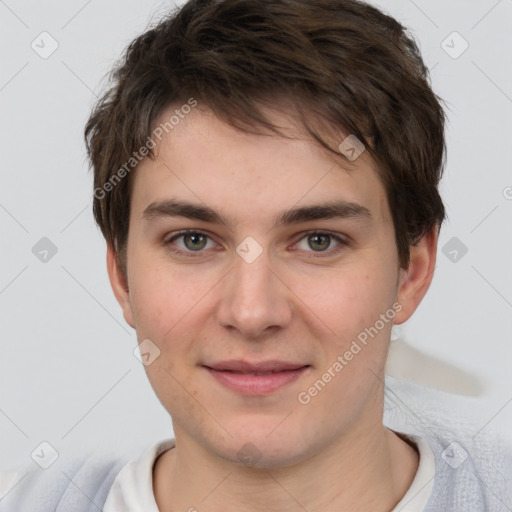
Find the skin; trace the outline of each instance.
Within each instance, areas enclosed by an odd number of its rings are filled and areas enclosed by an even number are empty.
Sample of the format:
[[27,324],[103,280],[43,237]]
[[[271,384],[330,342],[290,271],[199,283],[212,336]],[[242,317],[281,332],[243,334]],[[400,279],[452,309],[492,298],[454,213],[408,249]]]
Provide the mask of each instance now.
[[[392,220],[385,192],[366,151],[352,163],[331,155],[312,141],[283,112],[271,111],[271,118],[290,132],[294,139],[238,132],[206,110],[196,108],[161,141],[155,160],[146,158],[135,171],[127,251],[127,276],[122,275],[111,246],[106,253],[111,284],[127,323],[136,329],[139,342],[149,338],[161,353],[145,370],[157,396],[172,418],[176,447],[160,455],[153,469],[153,486],[156,502],[161,512],[196,510],[203,512],[246,511],[390,511],[407,491],[418,468],[418,452],[382,424],[384,371],[392,325],[405,322],[419,305],[431,282],[436,258],[437,228],[412,247],[410,267],[400,270]],[[299,379],[267,396],[243,396],[217,382],[202,365],[225,359],[267,360],[277,359],[311,365]],[[311,387],[364,330],[398,302],[402,310],[306,405],[299,403],[297,395]],[[372,216],[323,219],[273,227],[274,218],[284,210],[341,199],[365,206]],[[212,208],[233,222],[229,227],[216,223],[171,216],[143,217],[143,212],[150,204],[172,198]],[[236,253],[237,246],[249,235],[263,248],[262,254],[249,264]],[[243,464],[237,455],[249,443],[256,447],[258,455],[250,464]],[[207,239],[181,237],[169,242],[174,233],[184,229],[199,230]],[[319,239],[307,235],[312,230],[329,231],[348,242],[341,245],[335,238]]]

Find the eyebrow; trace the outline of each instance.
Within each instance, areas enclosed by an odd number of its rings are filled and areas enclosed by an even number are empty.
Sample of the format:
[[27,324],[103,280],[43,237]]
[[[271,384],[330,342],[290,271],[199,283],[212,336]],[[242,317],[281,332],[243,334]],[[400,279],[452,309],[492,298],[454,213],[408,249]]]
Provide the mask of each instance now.
[[[372,215],[369,209],[359,203],[337,200],[294,208],[282,211],[274,219],[273,228],[283,225],[291,225],[316,220],[324,220],[336,218],[372,221]],[[170,199],[151,203],[142,213],[142,220],[148,220],[165,217],[182,217],[231,227],[234,223],[220,213],[206,206],[176,199]]]

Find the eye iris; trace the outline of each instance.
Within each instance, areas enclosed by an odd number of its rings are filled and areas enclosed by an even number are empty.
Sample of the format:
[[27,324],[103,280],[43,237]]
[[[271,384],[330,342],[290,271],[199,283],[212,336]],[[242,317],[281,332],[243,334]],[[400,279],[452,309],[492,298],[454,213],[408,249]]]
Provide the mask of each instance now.
[[[315,249],[314,245],[317,245],[316,249],[324,250],[328,248],[330,243],[330,239],[329,235],[319,234],[313,234],[315,235],[310,235],[308,238],[309,244],[311,248]],[[315,242],[311,243],[312,239]]]
[[[187,234],[183,236],[183,239],[186,247],[191,250],[199,250],[203,248],[206,244],[206,237],[198,233],[193,233],[191,234]],[[191,240],[192,244],[186,242]]]

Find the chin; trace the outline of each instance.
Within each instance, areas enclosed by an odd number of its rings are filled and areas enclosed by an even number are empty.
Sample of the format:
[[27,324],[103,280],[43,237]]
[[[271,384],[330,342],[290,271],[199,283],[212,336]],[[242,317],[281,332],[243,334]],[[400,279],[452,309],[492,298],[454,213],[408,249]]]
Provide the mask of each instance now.
[[218,455],[238,465],[250,468],[272,468],[290,466],[303,461],[313,454],[315,446],[307,446],[300,428],[293,432],[284,429],[278,435],[276,427],[279,423],[274,422],[272,428],[267,428],[267,422],[264,428],[256,429],[253,422],[249,428],[241,430],[234,430],[228,429],[232,434],[234,438],[226,438],[223,446],[219,451],[219,446],[214,447]]

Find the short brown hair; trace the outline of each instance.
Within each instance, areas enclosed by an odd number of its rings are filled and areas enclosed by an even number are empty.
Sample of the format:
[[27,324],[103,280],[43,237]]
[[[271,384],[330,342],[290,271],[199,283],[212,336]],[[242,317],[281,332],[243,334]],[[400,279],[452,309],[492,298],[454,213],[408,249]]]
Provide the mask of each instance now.
[[385,189],[394,223],[400,266],[408,267],[411,246],[435,226],[440,227],[446,213],[437,188],[445,162],[444,115],[440,99],[431,89],[429,75],[415,42],[399,22],[372,6],[358,0],[190,0],[133,41],[112,73],[112,84],[94,108],[85,128],[87,150],[94,172],[94,216],[106,240],[115,250],[121,268],[125,273],[132,179],[126,164],[140,148],[146,146],[157,119],[166,107],[194,98],[220,118],[234,127],[251,133],[280,132],[262,112],[277,98],[285,98],[295,105],[297,117],[310,135],[327,149],[339,153],[326,139],[319,127],[333,126],[362,140],[375,162]]

